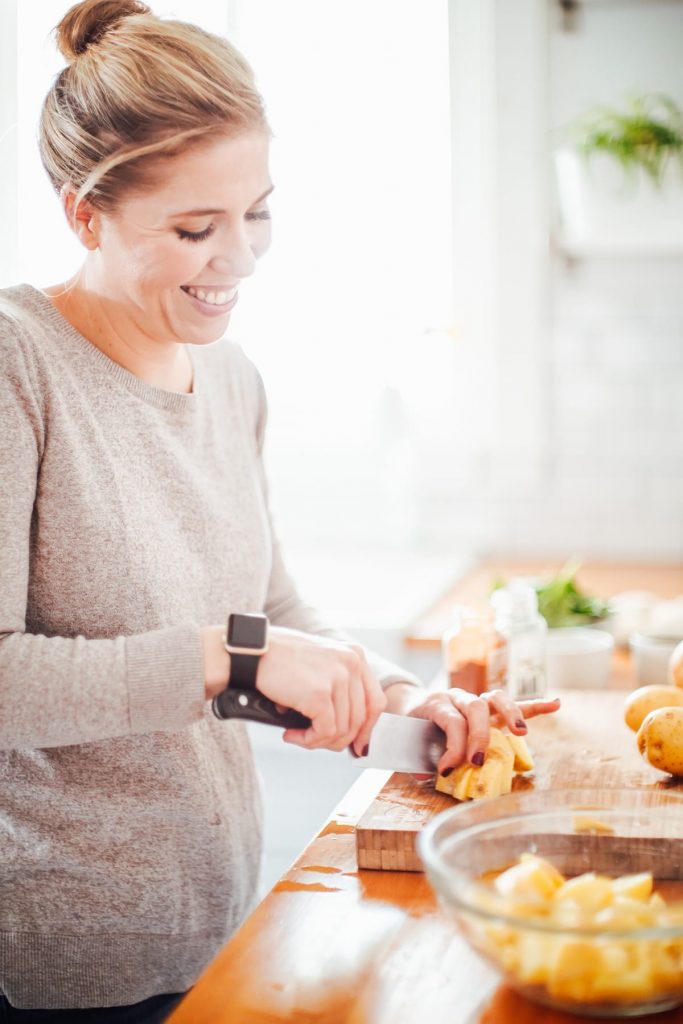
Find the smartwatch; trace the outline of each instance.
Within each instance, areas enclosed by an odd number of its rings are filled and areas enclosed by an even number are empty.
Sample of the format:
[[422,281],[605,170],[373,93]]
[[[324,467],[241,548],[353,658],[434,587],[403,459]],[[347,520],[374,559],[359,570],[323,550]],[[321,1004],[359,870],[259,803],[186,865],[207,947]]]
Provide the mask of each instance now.
[[254,690],[256,686],[256,679],[260,657],[268,650],[268,618],[263,614],[251,614],[233,613],[228,616],[224,647],[231,657],[230,675],[228,683],[228,687],[244,690]]

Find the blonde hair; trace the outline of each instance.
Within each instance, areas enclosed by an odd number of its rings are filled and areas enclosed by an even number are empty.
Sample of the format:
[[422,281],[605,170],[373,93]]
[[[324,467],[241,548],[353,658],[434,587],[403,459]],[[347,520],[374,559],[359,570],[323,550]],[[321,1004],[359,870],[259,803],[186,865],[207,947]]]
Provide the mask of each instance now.
[[75,192],[74,211],[84,198],[101,210],[112,211],[126,192],[143,190],[154,185],[154,168],[158,160],[175,155],[211,136],[232,135],[251,129],[268,130],[262,99],[255,87],[253,73],[241,54],[226,40],[187,23],[157,18],[145,4],[132,0],[83,0],[68,11],[55,30],[59,49],[69,63],[56,78],[44,101],[39,130],[41,160],[58,195]]

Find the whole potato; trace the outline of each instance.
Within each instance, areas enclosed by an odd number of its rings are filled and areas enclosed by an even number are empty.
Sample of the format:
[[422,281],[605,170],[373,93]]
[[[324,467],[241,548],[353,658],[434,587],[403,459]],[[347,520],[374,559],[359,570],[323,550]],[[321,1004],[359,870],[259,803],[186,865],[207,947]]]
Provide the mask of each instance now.
[[639,751],[652,766],[673,775],[683,775],[683,707],[663,707],[649,713],[642,723],[636,737]]
[[679,687],[683,690],[683,641],[676,646],[671,655],[669,661],[669,680],[674,686]]
[[633,731],[637,732],[646,716],[652,711],[664,707],[683,706],[683,689],[675,686],[659,685],[646,685],[635,690],[627,697],[624,707],[624,717],[626,723]]

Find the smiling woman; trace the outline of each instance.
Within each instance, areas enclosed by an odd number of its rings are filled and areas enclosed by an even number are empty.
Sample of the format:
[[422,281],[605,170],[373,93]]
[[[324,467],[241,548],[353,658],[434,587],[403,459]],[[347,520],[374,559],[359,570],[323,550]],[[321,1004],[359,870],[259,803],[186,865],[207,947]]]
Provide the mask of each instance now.
[[420,700],[420,681],[331,628],[303,602],[285,566],[272,525],[262,458],[267,410],[261,376],[240,346],[223,337],[241,285],[269,244],[269,134],[250,70],[230,44],[189,24],[160,20],[134,0],[83,0],[61,19],[57,38],[68,62],[46,97],[41,123],[41,156],[85,259],[69,281],[41,289],[27,283],[0,291],[0,663],[0,1017],[11,1024],[36,1020],[73,1024],[159,1022],[244,918],[256,897],[261,845],[261,801],[245,722],[218,720],[222,702],[212,702],[229,687],[236,716],[250,692],[292,711],[282,739],[305,748],[366,753],[379,715],[386,709],[433,720],[447,733],[441,771],[467,758],[478,764],[487,745],[490,713],[501,713],[513,731],[523,732],[522,710],[500,692],[478,701],[455,689]]
[[253,273],[257,259],[267,250],[270,238],[269,213],[265,204],[270,189],[268,167],[268,135],[261,129],[243,131],[235,137],[210,137],[169,159],[146,157],[145,176],[156,175],[154,190],[130,184],[114,209],[99,209],[94,199],[82,200],[76,208],[73,193],[62,187],[66,208],[76,234],[90,255],[73,280],[44,289],[66,319],[115,361],[148,382],[180,391],[192,390],[192,365],[183,344],[212,344],[224,334],[237,299],[240,282]]
[[[269,244],[268,130],[249,67],[229,43],[192,25],[159,19],[134,0],[86,0],[69,10],[56,31],[67,65],[55,78],[43,106],[40,135],[42,160],[84,257],[80,269],[67,282],[41,289],[27,283],[0,290],[0,579],[0,680],[0,1017],[4,1021],[115,1022],[159,1022],[247,914],[256,897],[261,845],[261,802],[245,723],[217,720],[210,702],[228,686],[253,689],[304,716],[282,738],[303,748],[363,751],[389,697],[397,711],[419,681],[329,629],[301,599],[285,568],[270,520],[262,457],[267,405],[259,373],[239,346],[223,337],[242,282]],[[258,646],[243,631],[256,620],[260,625]]]

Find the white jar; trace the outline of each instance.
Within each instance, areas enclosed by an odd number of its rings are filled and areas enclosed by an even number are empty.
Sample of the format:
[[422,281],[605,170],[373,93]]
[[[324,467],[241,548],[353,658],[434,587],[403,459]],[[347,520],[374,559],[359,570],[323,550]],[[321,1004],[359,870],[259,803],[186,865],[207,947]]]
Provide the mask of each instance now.
[[513,700],[524,700],[544,697],[546,693],[545,653],[547,629],[547,623],[538,611],[538,601],[535,589],[527,583],[513,582],[506,587],[496,590],[490,598],[495,614],[495,627],[507,640],[507,688]]
[[667,684],[670,680],[669,675],[669,666],[672,655],[680,640],[680,637],[671,637],[634,633],[631,637],[629,643],[635,666],[636,675],[639,686]]

